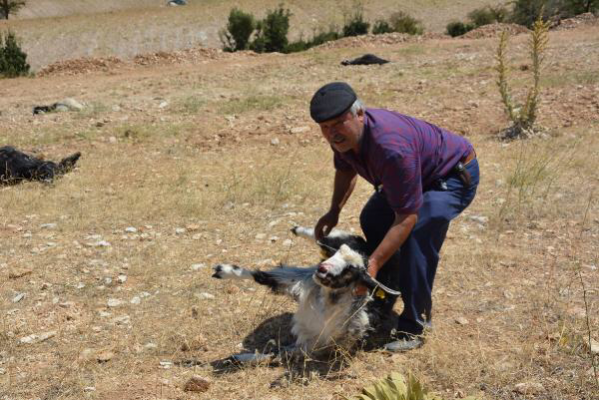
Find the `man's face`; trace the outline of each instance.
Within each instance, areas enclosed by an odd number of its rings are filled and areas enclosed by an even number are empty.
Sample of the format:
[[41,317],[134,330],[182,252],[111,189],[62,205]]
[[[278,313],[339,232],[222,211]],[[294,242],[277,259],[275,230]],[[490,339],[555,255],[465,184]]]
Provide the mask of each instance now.
[[319,124],[322,133],[326,140],[332,145],[334,149],[340,152],[345,152],[353,150],[357,153],[359,152],[359,146],[363,131],[364,125],[364,115],[363,111],[359,111],[355,117],[350,111],[349,111],[338,117]]

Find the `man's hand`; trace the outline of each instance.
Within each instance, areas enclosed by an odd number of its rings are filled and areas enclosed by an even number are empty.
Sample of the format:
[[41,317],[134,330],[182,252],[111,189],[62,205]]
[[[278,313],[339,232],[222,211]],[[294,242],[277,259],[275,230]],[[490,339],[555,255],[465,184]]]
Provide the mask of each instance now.
[[[367,271],[368,274],[373,277],[376,278],[377,275],[380,268],[377,261],[371,258],[369,261]],[[363,296],[367,294],[368,289],[363,285],[359,284],[360,285],[357,285],[354,291],[354,295],[357,296]]]
[[314,232],[316,240],[319,241],[329,234],[332,230],[338,223],[339,219],[339,213],[334,210],[330,210],[326,214],[319,219],[314,229]]

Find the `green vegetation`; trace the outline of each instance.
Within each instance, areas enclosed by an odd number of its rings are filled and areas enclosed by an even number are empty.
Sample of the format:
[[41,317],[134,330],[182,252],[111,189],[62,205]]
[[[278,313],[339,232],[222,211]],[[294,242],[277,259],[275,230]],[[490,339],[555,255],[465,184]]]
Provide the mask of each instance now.
[[346,37],[364,35],[368,33],[370,27],[370,23],[366,22],[363,15],[363,10],[361,6],[357,6],[354,14],[349,17],[343,28],[343,36]]
[[25,5],[25,1],[21,0],[0,0],[0,15],[5,19],[9,19],[10,14],[16,14],[20,8],[21,8]]
[[285,9],[281,3],[277,9],[269,10],[265,19],[257,23],[256,31],[256,37],[249,48],[259,53],[268,52],[285,52],[288,44],[287,34],[289,30],[291,13],[289,9]]
[[514,104],[510,92],[508,81],[509,70],[506,61],[506,52],[509,36],[507,32],[502,33],[496,56],[497,62],[498,81],[497,82],[504,107],[506,113],[513,125],[506,132],[506,138],[520,138],[528,136],[534,132],[540,93],[541,69],[544,58],[544,54],[548,41],[548,30],[549,24],[542,21],[542,11],[535,23],[531,34],[530,47],[530,53],[532,60],[533,86],[529,91],[525,102],[522,106]]
[[249,46],[251,36],[256,27],[256,22],[252,14],[246,13],[234,7],[229,14],[227,27],[219,32],[219,37],[224,46],[224,50],[233,52],[235,51],[246,50]]
[[460,36],[471,30],[488,24],[505,22],[510,12],[503,6],[498,6],[494,7],[490,6],[484,6],[486,7],[479,8],[472,11],[468,14],[468,22],[454,21],[450,22],[446,27],[446,32],[453,37]]
[[27,55],[21,48],[16,36],[13,32],[9,31],[4,35],[0,34],[0,76],[10,78],[27,75],[29,73],[30,67],[26,60],[27,59]]
[[[387,378],[380,380],[372,385],[364,388],[362,394],[354,398],[354,400],[442,400],[441,397],[428,393],[423,387],[421,383],[412,375],[409,376],[407,382],[402,374],[396,373],[391,373]],[[464,400],[475,400],[475,397],[468,397]]]

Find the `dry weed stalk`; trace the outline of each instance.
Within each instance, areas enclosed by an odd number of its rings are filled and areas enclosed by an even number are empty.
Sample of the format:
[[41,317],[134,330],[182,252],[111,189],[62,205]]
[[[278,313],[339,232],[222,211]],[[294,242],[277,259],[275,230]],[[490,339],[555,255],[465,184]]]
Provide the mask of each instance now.
[[506,31],[502,32],[496,56],[497,64],[496,69],[498,73],[498,79],[497,83],[506,114],[511,121],[513,125],[505,131],[505,138],[510,139],[521,138],[530,136],[535,132],[536,128],[535,123],[537,118],[537,114],[540,92],[541,69],[545,57],[544,53],[548,43],[548,33],[549,23],[543,21],[540,15],[539,19],[535,22],[529,43],[531,60],[532,60],[533,85],[527,94],[526,102],[522,105],[515,105],[511,95],[510,88],[508,84],[509,68],[506,62],[506,51],[508,43],[509,35]]

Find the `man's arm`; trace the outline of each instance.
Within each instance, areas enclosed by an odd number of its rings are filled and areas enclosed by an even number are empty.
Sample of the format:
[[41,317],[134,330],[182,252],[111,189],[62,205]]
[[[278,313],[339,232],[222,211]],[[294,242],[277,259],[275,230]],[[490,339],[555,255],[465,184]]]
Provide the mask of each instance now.
[[333,227],[337,225],[340,213],[343,207],[351,195],[355,187],[357,179],[357,173],[352,169],[346,170],[335,170],[334,187],[330,209],[325,215],[320,218],[316,225],[314,230],[316,239],[320,240],[325,236],[329,234]]
[[368,267],[368,272],[372,277],[376,277],[377,274],[382,267],[389,259],[401,246],[405,241],[414,227],[417,221],[417,214],[401,214],[395,213],[395,219],[393,224],[385,236],[382,241],[369,258]]

